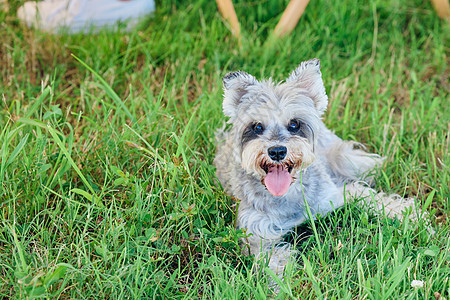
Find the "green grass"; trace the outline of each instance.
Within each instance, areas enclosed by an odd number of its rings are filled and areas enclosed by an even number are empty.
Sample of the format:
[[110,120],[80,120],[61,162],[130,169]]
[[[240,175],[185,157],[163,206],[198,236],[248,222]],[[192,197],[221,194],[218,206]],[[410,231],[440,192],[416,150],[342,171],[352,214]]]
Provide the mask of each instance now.
[[[0,298],[50,298],[263,299],[269,297],[287,298],[368,299],[419,299],[450,298],[449,165],[450,116],[449,93],[449,24],[439,19],[428,1],[349,1],[311,1],[294,32],[287,38],[275,42],[268,37],[288,1],[234,1],[243,31],[242,46],[238,44],[218,15],[214,1],[184,2],[172,0],[157,4],[158,11],[135,31],[114,33],[103,31],[96,35],[54,36],[25,28],[15,17],[15,10],[23,1],[9,1],[10,11],[0,13],[0,103]],[[289,266],[277,297],[269,288],[272,276],[239,251],[238,239],[243,234],[233,228],[235,203],[218,185],[212,163],[215,151],[214,132],[225,121],[221,111],[221,77],[228,71],[241,69],[260,77],[272,77],[282,81],[302,60],[321,58],[323,75],[330,102],[324,121],[341,137],[361,141],[371,150],[387,157],[387,163],[377,176],[376,189],[416,198],[428,212],[436,230],[435,236],[428,234],[424,225],[383,218],[358,203],[351,203],[335,213],[315,222],[315,234],[308,222],[297,229],[298,236],[288,237],[300,252],[296,264]],[[412,280],[424,280],[424,288],[411,288]]]

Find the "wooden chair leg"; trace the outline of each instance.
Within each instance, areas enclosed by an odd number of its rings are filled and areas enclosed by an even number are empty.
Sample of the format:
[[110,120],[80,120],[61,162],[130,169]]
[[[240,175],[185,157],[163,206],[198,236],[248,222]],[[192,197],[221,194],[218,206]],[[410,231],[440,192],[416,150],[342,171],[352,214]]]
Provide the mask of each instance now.
[[432,4],[434,8],[437,12],[438,16],[443,19],[450,19],[450,5],[448,0],[431,0]]
[[290,33],[294,29],[298,22],[306,7],[310,0],[291,0],[288,5],[274,31],[275,36],[280,37]]
[[239,40],[240,38],[240,27],[236,13],[233,5],[231,0],[216,0],[217,5],[220,12],[225,19],[230,23],[233,35],[235,35]]

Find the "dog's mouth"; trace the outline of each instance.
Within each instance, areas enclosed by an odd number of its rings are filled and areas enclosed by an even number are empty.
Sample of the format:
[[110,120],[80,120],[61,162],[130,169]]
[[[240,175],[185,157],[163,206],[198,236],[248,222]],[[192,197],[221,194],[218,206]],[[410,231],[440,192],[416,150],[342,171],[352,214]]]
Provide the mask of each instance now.
[[261,182],[267,189],[271,194],[278,197],[286,194],[293,180],[291,173],[294,167],[294,163],[286,163],[274,164],[267,162],[263,162],[260,167],[265,171],[266,175],[262,178]]

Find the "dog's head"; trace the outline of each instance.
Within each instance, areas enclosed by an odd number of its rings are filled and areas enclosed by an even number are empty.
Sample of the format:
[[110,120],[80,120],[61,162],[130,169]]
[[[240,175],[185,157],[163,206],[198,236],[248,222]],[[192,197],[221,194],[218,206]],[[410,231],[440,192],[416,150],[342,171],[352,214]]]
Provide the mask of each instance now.
[[271,79],[262,81],[256,80],[253,76],[241,71],[230,73],[224,77],[224,95],[223,108],[224,114],[230,118],[229,122],[233,124],[233,131],[235,151],[239,152],[239,158],[242,168],[248,173],[259,178],[268,191],[275,196],[282,196],[287,192],[292,182],[298,178],[301,170],[310,165],[315,160],[314,149],[315,136],[319,127],[321,116],[326,109],[328,100],[322,80],[319,60],[313,59],[302,63],[294,70],[286,81],[278,84],[273,83]]

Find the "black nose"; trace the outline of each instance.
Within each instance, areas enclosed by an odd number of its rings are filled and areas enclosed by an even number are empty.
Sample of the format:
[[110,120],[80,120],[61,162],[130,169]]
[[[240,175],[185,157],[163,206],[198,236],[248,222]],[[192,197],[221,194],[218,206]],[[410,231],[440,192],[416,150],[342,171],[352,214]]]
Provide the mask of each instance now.
[[268,154],[271,159],[275,161],[279,161],[284,159],[286,156],[287,152],[287,148],[284,146],[273,146],[275,147],[270,147],[268,150]]

